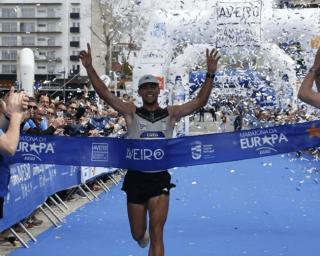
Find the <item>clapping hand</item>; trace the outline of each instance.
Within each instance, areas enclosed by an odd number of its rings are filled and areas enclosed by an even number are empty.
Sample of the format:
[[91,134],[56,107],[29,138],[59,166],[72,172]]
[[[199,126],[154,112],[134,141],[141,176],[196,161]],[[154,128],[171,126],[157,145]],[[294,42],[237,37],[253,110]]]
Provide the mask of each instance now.
[[28,96],[23,91],[21,92],[14,92],[14,87],[11,87],[10,91],[9,92],[5,97],[4,102],[1,103],[2,110],[10,117],[13,113],[17,113],[22,114],[28,107]]

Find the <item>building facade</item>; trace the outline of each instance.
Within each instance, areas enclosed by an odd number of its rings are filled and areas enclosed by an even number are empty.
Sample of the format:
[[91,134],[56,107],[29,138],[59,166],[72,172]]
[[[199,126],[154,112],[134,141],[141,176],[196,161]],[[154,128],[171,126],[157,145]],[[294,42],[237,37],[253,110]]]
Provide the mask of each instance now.
[[86,77],[86,72],[81,67],[79,56],[80,49],[85,49],[87,42],[91,42],[91,1],[71,0],[27,0],[23,1],[15,0],[2,0],[0,3],[0,87],[2,88],[11,86],[16,77],[17,63],[17,57],[20,50],[24,48],[29,48],[33,50],[35,57],[35,80],[41,82],[55,80],[65,80],[76,75]]

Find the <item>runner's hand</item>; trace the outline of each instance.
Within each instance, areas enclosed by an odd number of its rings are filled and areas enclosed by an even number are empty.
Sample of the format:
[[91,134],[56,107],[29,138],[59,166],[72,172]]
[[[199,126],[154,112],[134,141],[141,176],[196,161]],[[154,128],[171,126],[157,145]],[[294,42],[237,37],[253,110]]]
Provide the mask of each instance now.
[[217,69],[218,62],[220,58],[221,57],[216,49],[212,49],[210,53],[209,54],[209,49],[206,49],[207,67],[208,72],[211,73],[215,73]]
[[79,55],[83,66],[86,68],[88,68],[92,66],[92,59],[91,52],[91,48],[89,43],[87,43],[87,51],[83,50],[79,53],[81,54]]

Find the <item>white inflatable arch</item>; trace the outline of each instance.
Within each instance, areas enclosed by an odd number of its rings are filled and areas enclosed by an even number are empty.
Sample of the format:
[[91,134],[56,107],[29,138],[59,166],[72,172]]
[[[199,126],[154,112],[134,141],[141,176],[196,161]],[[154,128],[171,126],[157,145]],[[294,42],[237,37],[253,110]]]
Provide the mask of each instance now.
[[133,71],[133,86],[136,92],[138,79],[144,74],[150,73],[156,75],[161,82],[162,91],[160,104],[164,105],[168,102],[167,98],[174,83],[174,78],[178,75],[182,77],[183,84],[188,84],[188,75],[193,66],[205,61],[205,48],[218,47],[222,56],[220,70],[224,68],[235,61],[241,62],[257,56],[262,60],[257,65],[257,72],[261,72],[263,76],[269,76],[270,81],[276,92],[280,93],[283,84],[280,79],[286,74],[289,78],[287,85],[293,90],[293,96],[288,103],[294,105],[297,91],[296,62],[279,47],[279,43],[286,42],[290,40],[299,41],[304,50],[301,56],[309,67],[315,52],[310,47],[311,40],[319,34],[319,9],[273,9],[271,1],[247,0],[239,1],[221,0],[210,6],[206,10],[188,11],[174,10],[168,11],[160,10],[155,12],[146,32],[144,41]]

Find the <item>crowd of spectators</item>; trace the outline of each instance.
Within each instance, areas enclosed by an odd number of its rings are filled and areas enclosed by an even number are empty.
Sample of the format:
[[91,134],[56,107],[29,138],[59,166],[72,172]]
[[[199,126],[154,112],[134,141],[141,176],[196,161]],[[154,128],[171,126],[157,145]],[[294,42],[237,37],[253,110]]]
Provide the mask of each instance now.
[[[96,100],[91,100],[85,93],[81,97],[73,98],[66,102],[58,99],[51,99],[49,95],[41,93],[37,95],[33,98],[29,98],[29,103],[28,110],[25,115],[21,128],[22,133],[28,134],[39,135],[79,136],[120,136],[124,135],[126,131],[124,118],[109,106],[103,103],[98,104]],[[127,96],[124,94],[124,101]]]
[[[54,99],[50,97],[47,93],[35,93],[35,97],[29,97],[27,104],[27,108],[23,115],[20,130],[20,134],[40,135],[73,136],[103,136],[122,137],[126,134],[125,119],[109,106],[103,103],[99,104],[99,101],[88,96],[87,90],[84,90],[81,94],[77,93],[74,98],[70,98],[65,103],[63,99],[58,97]],[[85,196],[76,187],[59,192],[59,196],[64,200],[70,200]],[[37,218],[38,212],[37,210],[22,222],[26,227],[30,228],[37,226],[41,226],[43,221]],[[15,243],[15,238],[10,235],[7,230],[0,234],[0,241]],[[89,187],[94,190],[102,189],[94,182],[90,182]],[[126,101],[133,100],[126,93],[121,98]],[[21,227],[16,225],[14,230],[22,232]],[[99,177],[103,180],[108,178],[107,174],[105,177]]]
[[211,100],[204,110],[199,111],[200,121],[204,120],[203,113],[205,111],[211,114],[213,122],[218,122],[219,130],[215,132],[233,131],[229,129],[232,127],[234,131],[245,129],[262,128],[280,125],[299,123],[309,121],[317,120],[319,115],[318,110],[302,103],[298,103],[298,107],[294,107],[289,104],[284,108],[277,108],[273,106],[264,106],[262,107],[256,99],[250,98],[240,95],[219,95]]

